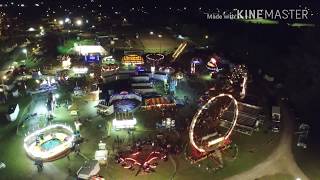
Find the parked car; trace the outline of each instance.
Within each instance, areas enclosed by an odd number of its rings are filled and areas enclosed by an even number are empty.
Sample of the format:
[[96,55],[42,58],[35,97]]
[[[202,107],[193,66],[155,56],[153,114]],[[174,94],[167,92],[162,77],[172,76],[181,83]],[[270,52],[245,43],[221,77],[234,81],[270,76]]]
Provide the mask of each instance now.
[[272,125],[272,132],[278,133],[279,131],[280,133],[280,125],[277,123],[276,123]]
[[307,147],[307,142],[306,144],[307,140],[307,137],[306,136],[302,134],[303,135],[299,135],[298,142],[297,143],[297,147],[302,147],[304,149],[308,148]]

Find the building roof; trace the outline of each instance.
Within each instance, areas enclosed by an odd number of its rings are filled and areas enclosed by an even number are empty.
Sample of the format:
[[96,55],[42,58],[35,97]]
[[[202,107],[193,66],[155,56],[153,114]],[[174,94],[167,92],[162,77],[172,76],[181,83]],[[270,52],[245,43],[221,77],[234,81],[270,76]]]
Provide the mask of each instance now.
[[83,55],[94,54],[99,53],[101,55],[106,55],[107,53],[106,51],[102,46],[98,45],[82,45],[74,47],[74,50],[80,54]]
[[272,106],[272,113],[276,113],[280,114],[280,107],[278,106]]
[[98,161],[96,160],[90,160],[86,162],[81,168],[78,172],[78,174],[83,174],[87,175],[91,173],[94,169],[95,167],[98,163]]

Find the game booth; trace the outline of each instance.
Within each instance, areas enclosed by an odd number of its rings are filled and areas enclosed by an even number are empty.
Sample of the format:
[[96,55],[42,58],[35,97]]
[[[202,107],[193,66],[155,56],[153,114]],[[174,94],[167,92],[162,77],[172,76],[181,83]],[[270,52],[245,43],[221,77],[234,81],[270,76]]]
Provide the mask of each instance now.
[[165,97],[157,97],[155,98],[149,98],[145,99],[145,105],[142,107],[145,108],[147,110],[160,109],[165,108],[174,107],[177,105],[169,99]]
[[144,60],[142,56],[134,54],[131,54],[123,56],[122,60],[122,64],[127,65],[142,65],[144,64]]

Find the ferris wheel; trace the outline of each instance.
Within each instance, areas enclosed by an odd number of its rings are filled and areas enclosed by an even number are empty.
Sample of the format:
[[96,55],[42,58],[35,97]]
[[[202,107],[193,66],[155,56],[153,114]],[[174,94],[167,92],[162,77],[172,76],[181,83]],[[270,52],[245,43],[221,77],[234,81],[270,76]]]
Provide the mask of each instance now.
[[[219,94],[219,95],[212,97],[197,111],[192,120],[189,131],[189,138],[190,142],[195,149],[202,153],[208,153],[221,146],[226,140],[227,142],[229,138],[236,125],[238,117],[238,104],[236,99],[232,95],[228,94]],[[219,126],[221,122],[221,115],[227,111],[232,113],[232,120],[228,122],[232,123],[230,124],[225,131],[215,131],[216,127],[211,129],[210,125],[212,122],[207,121],[216,121],[215,126]],[[217,116],[214,118],[204,120],[203,114],[207,114],[212,112],[210,111],[216,111]],[[201,123],[201,121],[205,121],[204,125],[198,132],[195,131],[197,124]],[[199,131],[202,133],[206,129],[209,131],[207,135],[199,135]],[[221,100],[224,100],[225,104],[226,105],[222,105]],[[215,108],[218,104],[219,108]]]

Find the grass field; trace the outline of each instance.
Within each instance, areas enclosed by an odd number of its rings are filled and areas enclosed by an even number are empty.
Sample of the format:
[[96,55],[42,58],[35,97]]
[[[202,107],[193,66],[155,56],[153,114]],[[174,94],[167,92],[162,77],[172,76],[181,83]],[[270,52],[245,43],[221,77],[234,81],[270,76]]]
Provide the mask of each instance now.
[[63,54],[68,54],[72,53],[72,49],[73,49],[75,43],[83,45],[94,45],[95,43],[95,41],[90,39],[86,39],[82,40],[70,39],[72,40],[68,40],[64,42],[64,44],[57,47],[59,53],[65,55]]
[[262,132],[258,132],[250,136],[239,134],[235,134],[232,138],[233,142],[237,144],[239,148],[239,153],[237,159],[233,161],[225,161],[223,168],[214,172],[208,172],[203,168],[199,168],[192,165],[183,158],[185,157],[179,157],[179,163],[178,161],[179,166],[177,174],[175,179],[179,180],[188,179],[210,179],[214,178],[216,180],[225,178],[236,174],[242,172],[251,168],[255,165],[267,158],[272,151],[275,145],[277,145],[279,141],[279,136],[271,134],[266,134]]
[[168,35],[164,35],[160,38],[156,35],[150,36],[152,35],[141,35],[139,39],[139,42],[140,40],[142,44],[145,52],[148,53],[161,53],[168,54],[172,52],[179,46],[180,42],[174,38]]
[[[6,111],[7,111],[8,106],[15,104],[19,104],[20,111],[18,115],[17,120],[13,122],[1,124],[0,129],[0,141],[2,137],[6,137],[4,136],[11,131],[15,131],[16,133],[16,127],[19,123],[19,122],[27,111],[28,106],[31,100],[31,97],[29,96],[24,96],[24,97],[12,99],[5,104],[1,104],[0,107],[0,112],[3,113]],[[3,121],[5,121],[4,119]]]
[[[83,121],[81,128],[81,134],[85,141],[80,146],[81,152],[83,156],[89,159],[94,158],[94,154],[97,149],[100,140],[106,142],[110,154],[109,159],[109,164],[105,167],[101,168],[100,174],[111,180],[150,180],[165,180],[170,179],[174,175],[174,180],[212,179],[219,180],[249,169],[263,160],[272,152],[273,148],[277,145],[279,138],[279,134],[266,133],[265,128],[259,131],[250,136],[234,133],[232,137],[233,143],[238,144],[239,150],[237,159],[233,161],[225,160],[224,164],[224,168],[214,172],[209,172],[204,169],[191,164],[185,158],[183,153],[173,157],[174,161],[160,162],[155,173],[144,175],[135,176],[137,171],[131,171],[123,168],[114,162],[114,155],[118,148],[125,148],[134,139],[153,136],[159,131],[155,130],[155,122],[159,122],[161,119],[160,113],[152,111],[138,111],[134,114],[138,121],[138,125],[134,133],[134,137],[129,137],[127,131],[118,131],[112,130],[110,138],[107,135],[107,122],[113,119],[114,115],[103,117],[97,115],[94,108],[93,102],[87,102],[76,98],[73,102],[79,104],[80,119],[84,120],[89,118],[89,121]],[[6,135],[0,139],[0,146],[6,148],[0,148],[0,161],[5,163],[7,167],[1,170],[0,179],[31,179],[35,180],[58,179],[73,179],[77,171],[85,161],[85,159],[72,153],[68,156],[71,158],[63,158],[56,161],[44,164],[44,171],[40,173],[36,172],[36,167],[30,159],[26,155],[23,148],[23,135],[17,137],[15,127],[2,134]],[[201,94],[203,90],[208,88],[206,80],[194,81],[180,82],[178,86],[178,93],[180,97],[188,96],[192,102]],[[176,117],[176,121],[183,121],[189,124],[196,108],[196,104],[190,104],[180,110]],[[78,117],[71,117],[66,109],[57,109],[57,116],[54,123],[65,123],[73,125],[73,119]],[[179,135],[184,143],[188,142],[188,136],[186,131]],[[123,138],[125,143],[118,146],[115,142],[116,137]],[[194,86],[198,87],[198,91],[192,90]],[[208,159],[204,164],[209,163]]]

